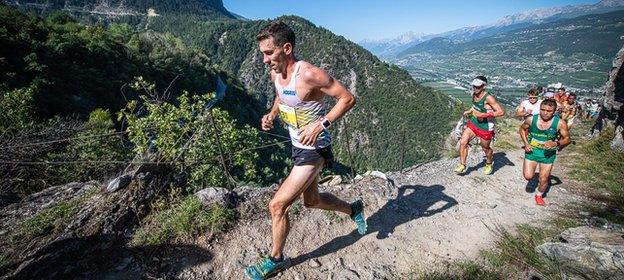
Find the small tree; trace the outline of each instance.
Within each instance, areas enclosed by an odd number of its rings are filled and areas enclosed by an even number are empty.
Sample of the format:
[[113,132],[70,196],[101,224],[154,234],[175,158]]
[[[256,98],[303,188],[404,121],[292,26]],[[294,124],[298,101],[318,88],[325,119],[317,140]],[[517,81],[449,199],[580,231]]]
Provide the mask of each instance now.
[[21,129],[31,126],[34,122],[34,93],[37,89],[33,87],[2,91],[0,93],[0,133],[10,128]]
[[257,131],[248,126],[238,127],[227,111],[217,108],[208,108],[207,104],[214,98],[214,93],[192,96],[186,91],[172,102],[166,101],[163,94],[156,93],[155,86],[141,78],[137,78],[132,88],[145,92],[140,96],[141,102],[131,100],[119,114],[119,118],[127,120],[129,140],[134,144],[135,153],[155,161],[170,163],[180,172],[188,176],[191,191],[208,186],[229,186],[228,180],[253,181],[258,179],[257,163],[259,159],[258,153],[250,148],[256,146],[261,142]]
[[120,168],[124,166],[123,162],[129,159],[130,154],[128,150],[124,148],[120,134],[116,132],[109,111],[102,109],[96,109],[91,113],[83,131],[79,132],[73,139],[67,147],[66,151],[60,154],[50,155],[51,160],[57,160],[70,161],[75,163],[65,164],[61,165],[59,174],[64,180],[77,181],[101,179],[108,175],[116,173]]

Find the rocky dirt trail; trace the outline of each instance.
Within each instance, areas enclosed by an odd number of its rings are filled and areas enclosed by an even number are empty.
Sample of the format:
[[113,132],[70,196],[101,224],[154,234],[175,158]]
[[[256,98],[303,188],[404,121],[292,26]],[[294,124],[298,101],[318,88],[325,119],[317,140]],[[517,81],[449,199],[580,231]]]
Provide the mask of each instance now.
[[[297,203],[290,209],[291,229],[284,254],[292,260],[292,267],[273,279],[389,279],[447,264],[452,261],[477,257],[479,250],[491,248],[497,238],[494,229],[499,226],[509,229],[519,223],[536,223],[565,209],[564,206],[584,198],[568,190],[564,171],[555,165],[552,180],[553,186],[546,199],[547,207],[535,206],[530,189],[535,187],[535,183],[527,184],[521,173],[523,154],[521,150],[495,153],[494,175],[483,175],[482,168],[484,163],[483,152],[472,150],[468,162],[469,169],[465,175],[456,175],[452,171],[458,159],[445,159],[421,165],[404,171],[385,174],[389,180],[367,177],[355,183],[321,188],[349,201],[362,198],[366,205],[365,210],[369,226],[369,232],[363,236],[357,234],[354,223],[342,214],[305,208]],[[241,204],[243,216],[235,228],[204,247],[212,256],[210,261],[178,270],[178,277],[186,279],[244,279],[243,268],[256,261],[260,253],[265,253],[270,247],[271,222],[266,207],[272,190],[261,193],[255,190],[245,194],[249,201]]]

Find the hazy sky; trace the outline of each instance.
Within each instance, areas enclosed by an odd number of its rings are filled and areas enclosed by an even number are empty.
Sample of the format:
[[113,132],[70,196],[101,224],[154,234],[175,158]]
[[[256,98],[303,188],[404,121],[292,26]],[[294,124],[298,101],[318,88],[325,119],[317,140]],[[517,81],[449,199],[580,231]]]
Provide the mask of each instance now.
[[362,0],[293,0],[289,1],[281,0],[223,0],[225,7],[230,11],[250,19],[271,19],[283,15],[296,15],[307,19],[315,24],[326,28],[355,42],[365,39],[373,39],[392,38],[410,31],[425,33],[439,33],[467,26],[490,24],[504,16],[531,9],[561,6],[584,3],[598,3],[598,0],[523,0],[514,1],[494,0],[469,1],[463,0],[388,0],[384,1]]

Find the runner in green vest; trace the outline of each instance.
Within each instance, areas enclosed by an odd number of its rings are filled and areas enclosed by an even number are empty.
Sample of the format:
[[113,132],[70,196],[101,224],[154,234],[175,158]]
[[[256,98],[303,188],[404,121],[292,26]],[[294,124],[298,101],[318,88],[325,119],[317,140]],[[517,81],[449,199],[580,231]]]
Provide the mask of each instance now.
[[[524,143],[525,155],[525,159],[523,165],[523,173],[526,180],[530,181],[534,176],[536,168],[539,164],[539,176],[538,191],[534,198],[537,204],[541,206],[545,205],[543,197],[547,189],[552,168],[554,162],[557,154],[557,150],[560,150],[571,142],[569,131],[565,121],[560,121],[560,117],[554,116],[557,108],[557,104],[555,100],[544,100],[540,107],[540,114],[535,116],[528,116],[520,127],[519,133]],[[557,140],[558,136],[561,139]]]
[[480,143],[486,156],[486,162],[484,170],[484,174],[488,175],[493,172],[493,151],[490,144],[494,136],[494,118],[502,116],[506,113],[493,96],[489,95],[485,90],[487,83],[487,78],[483,76],[478,76],[470,83],[473,87],[472,103],[473,105],[471,109],[464,112],[464,116],[468,119],[466,128],[463,132],[460,141],[460,146],[459,151],[460,157],[460,161],[454,170],[458,175],[466,171],[466,163],[468,152],[468,144],[475,136],[480,138]]

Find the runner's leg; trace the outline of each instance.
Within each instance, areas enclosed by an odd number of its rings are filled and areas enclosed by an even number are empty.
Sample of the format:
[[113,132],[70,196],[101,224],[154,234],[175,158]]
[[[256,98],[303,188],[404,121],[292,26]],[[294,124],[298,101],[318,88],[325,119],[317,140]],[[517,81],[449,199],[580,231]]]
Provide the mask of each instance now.
[[466,128],[463,132],[461,137],[460,140],[460,146],[459,150],[460,158],[460,163],[466,166],[466,162],[468,153],[468,144],[472,138],[476,137],[474,133],[470,128]]
[[491,140],[486,140],[480,139],[480,144],[486,156],[486,163],[491,164],[493,161],[493,150],[490,146],[491,142]]
[[539,170],[540,168],[539,179],[538,190],[543,193],[546,191],[549,183],[549,179],[553,166],[553,164],[549,164],[539,163]]
[[524,178],[528,181],[530,181],[534,176],[536,168],[538,164],[537,162],[525,159],[524,158],[523,167],[523,172]]
[[272,218],[272,246],[271,257],[278,258],[281,256],[289,230],[288,207],[293,203],[295,199],[305,191],[306,187],[310,185],[316,178],[322,166],[322,160],[318,160],[315,164],[311,165],[294,166],[289,175],[280,187],[269,204],[269,208]]
[[346,202],[327,192],[319,193],[318,186],[318,180],[319,179],[315,178],[311,185],[306,188],[302,195],[304,206],[310,208],[338,211],[342,212],[346,214],[351,215],[351,206]]

